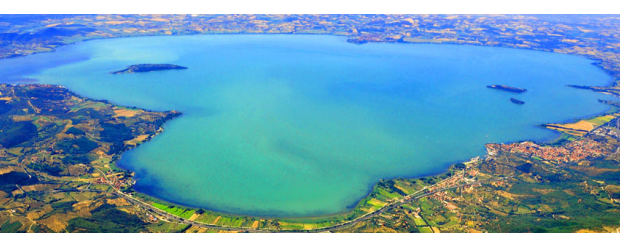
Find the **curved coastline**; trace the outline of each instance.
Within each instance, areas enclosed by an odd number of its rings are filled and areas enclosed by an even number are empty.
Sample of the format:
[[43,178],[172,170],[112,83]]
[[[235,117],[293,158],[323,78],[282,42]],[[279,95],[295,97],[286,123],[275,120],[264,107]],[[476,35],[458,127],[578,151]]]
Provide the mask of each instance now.
[[[367,196],[371,193],[373,189],[378,183],[373,184],[369,185],[367,193],[365,197],[357,201],[351,205],[347,205],[347,208],[351,208],[341,213],[323,215],[311,216],[300,217],[296,216],[292,218],[324,218],[336,216],[349,213]],[[414,175],[408,176],[401,176],[392,178],[390,179],[409,178],[418,178],[428,176],[434,176],[439,175],[446,172],[447,169],[445,169],[433,174],[427,174],[419,176]],[[614,84],[614,77],[605,69],[599,65],[601,63],[591,58],[586,56],[582,56],[594,61],[591,64],[603,69],[606,73],[612,77],[611,82],[608,86]],[[584,117],[582,118],[586,118],[599,115],[602,115],[608,112],[612,107],[610,104],[605,111],[598,113],[594,113],[593,115]],[[226,35],[245,34],[243,33],[227,33],[221,34],[195,34],[198,35]],[[306,34],[275,34],[278,35],[308,35]],[[449,45],[470,45],[472,44],[462,44],[446,43]],[[449,166],[462,161],[458,161],[456,162],[448,163],[447,167]],[[545,51],[541,50],[522,48],[525,49],[535,51]],[[217,212],[224,213],[228,214],[228,213],[216,210],[208,209]],[[234,215],[243,216],[243,214],[238,214],[230,213],[230,215]],[[557,133],[559,134],[552,138],[557,139],[561,134]],[[488,46],[490,45],[471,45],[473,46]],[[569,120],[578,120],[578,118],[566,119]],[[119,159],[113,162],[116,166]],[[319,35],[334,35],[332,34],[316,34]],[[254,216],[257,217],[270,217],[268,216]],[[129,38],[127,37],[114,37],[117,38]],[[163,200],[169,202],[174,203],[173,201]],[[497,47],[499,46],[489,46],[491,47]],[[402,43],[400,42],[392,42],[395,43]],[[506,143],[513,143],[511,142],[503,142]],[[109,39],[107,38],[100,38],[103,39]],[[438,44],[441,45],[447,45],[445,44]],[[18,57],[11,57],[14,58],[20,58]],[[165,128],[165,124],[164,126],[161,128]],[[150,196],[152,198],[158,198]],[[131,148],[125,149],[130,150]],[[180,205],[184,204],[179,203]]]

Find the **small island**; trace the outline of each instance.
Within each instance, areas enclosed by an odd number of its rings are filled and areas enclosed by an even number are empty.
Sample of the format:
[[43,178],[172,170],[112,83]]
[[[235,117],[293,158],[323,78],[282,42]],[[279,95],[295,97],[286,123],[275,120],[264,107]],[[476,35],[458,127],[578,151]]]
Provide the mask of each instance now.
[[518,93],[522,93],[527,92],[527,89],[520,88],[507,86],[505,85],[490,85],[486,87],[488,88],[497,89],[510,92]]
[[510,101],[513,103],[521,105],[526,103],[525,102],[514,98],[510,98]]
[[132,65],[128,67],[125,69],[113,72],[110,73],[113,74],[134,73],[148,72],[155,71],[168,70],[187,69],[189,68],[181,66],[170,64],[138,64],[136,65]]

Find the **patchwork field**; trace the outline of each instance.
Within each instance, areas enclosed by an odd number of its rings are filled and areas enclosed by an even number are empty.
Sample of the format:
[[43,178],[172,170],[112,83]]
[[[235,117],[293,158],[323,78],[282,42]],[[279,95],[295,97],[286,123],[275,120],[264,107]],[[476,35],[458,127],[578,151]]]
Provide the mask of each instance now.
[[583,136],[597,127],[601,126],[619,116],[620,114],[614,113],[615,114],[610,114],[596,117],[589,119],[579,121],[574,123],[558,124],[546,124],[545,127],[574,136]]

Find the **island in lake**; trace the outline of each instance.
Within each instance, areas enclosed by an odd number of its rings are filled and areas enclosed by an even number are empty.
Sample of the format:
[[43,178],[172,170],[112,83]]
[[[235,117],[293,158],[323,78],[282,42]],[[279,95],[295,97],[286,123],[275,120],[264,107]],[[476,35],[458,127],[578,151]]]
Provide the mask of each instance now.
[[180,65],[166,64],[140,64],[136,65],[132,65],[128,67],[125,69],[113,72],[110,73],[115,74],[134,73],[147,72],[156,71],[167,70],[188,69],[187,67],[179,66]]
[[518,93],[522,93],[527,92],[527,89],[520,88],[507,86],[505,85],[489,85],[488,88],[497,89],[510,92]]
[[513,103],[523,105],[521,104],[525,104],[525,102],[514,98],[510,98],[510,101]]

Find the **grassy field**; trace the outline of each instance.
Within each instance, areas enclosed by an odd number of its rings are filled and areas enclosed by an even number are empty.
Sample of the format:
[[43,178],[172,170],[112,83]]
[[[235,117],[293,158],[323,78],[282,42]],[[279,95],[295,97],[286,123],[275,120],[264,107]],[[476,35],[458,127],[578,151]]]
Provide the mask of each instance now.
[[164,204],[156,203],[151,203],[151,205],[157,208],[169,213],[183,218],[188,219],[196,212],[196,210],[185,208],[178,207],[174,206],[169,206]]

